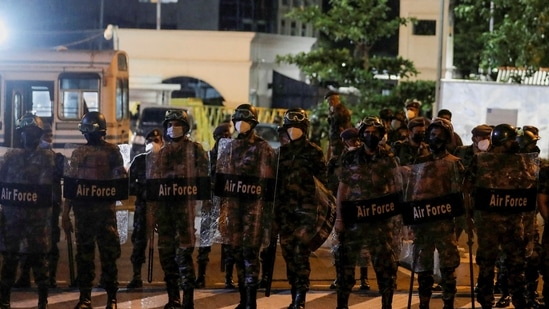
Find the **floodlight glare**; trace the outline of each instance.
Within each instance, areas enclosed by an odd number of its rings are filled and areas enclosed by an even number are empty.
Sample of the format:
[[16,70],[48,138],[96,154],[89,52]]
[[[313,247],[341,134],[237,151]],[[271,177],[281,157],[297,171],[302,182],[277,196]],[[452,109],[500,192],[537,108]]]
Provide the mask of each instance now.
[[7,28],[2,20],[0,20],[0,45],[7,41],[8,37],[8,32]]

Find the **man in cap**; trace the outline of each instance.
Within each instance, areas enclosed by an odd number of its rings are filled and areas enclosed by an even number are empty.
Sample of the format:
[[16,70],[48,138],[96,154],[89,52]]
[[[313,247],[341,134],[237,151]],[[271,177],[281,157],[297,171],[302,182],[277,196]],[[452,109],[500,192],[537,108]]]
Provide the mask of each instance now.
[[[451,143],[448,145],[448,149],[451,153],[455,151],[456,147],[461,146],[463,146],[463,143],[461,137],[455,132],[454,131],[453,136]],[[437,117],[445,119],[451,122],[452,117],[452,113],[448,110],[446,109],[442,109],[438,112]]]
[[330,91],[325,95],[324,100],[328,102],[329,108],[328,122],[329,124],[329,138],[330,144],[327,158],[328,160],[333,156],[339,155],[344,149],[340,136],[341,132],[346,129],[352,127],[351,120],[351,113],[340,100],[339,92]]
[[419,158],[424,157],[429,155],[429,149],[428,145],[425,141],[425,133],[429,123],[427,119],[421,116],[414,118],[408,122],[408,131],[409,133],[407,139],[401,141],[397,141],[392,144],[392,151],[399,160],[401,165],[417,164]]
[[419,117],[421,114],[421,108],[422,102],[416,99],[407,99],[404,104],[404,109],[406,114],[406,118],[408,122],[409,121],[416,117]]
[[149,227],[149,233],[155,233],[150,229],[154,228],[152,222],[147,223],[147,217],[153,218],[147,215],[146,192],[146,183],[147,157],[157,155],[164,143],[161,129],[153,129],[145,135],[146,143],[146,152],[135,156],[131,163],[129,168],[130,190],[130,195],[136,196],[135,203],[135,207],[133,225],[133,230],[131,236],[131,241],[133,245],[133,249],[130,259],[132,263],[133,275],[132,279],[127,286],[128,289],[141,288],[143,284],[141,273],[142,264],[145,263],[146,258],[145,255],[148,239],[147,234],[147,227]]

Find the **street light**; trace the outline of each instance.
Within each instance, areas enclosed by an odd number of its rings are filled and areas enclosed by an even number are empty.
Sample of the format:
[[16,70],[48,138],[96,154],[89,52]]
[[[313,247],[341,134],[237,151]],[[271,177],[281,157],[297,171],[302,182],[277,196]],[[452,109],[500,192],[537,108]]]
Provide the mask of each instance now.
[[117,32],[118,30],[118,26],[116,25],[109,24],[104,31],[104,36],[105,40],[109,40],[114,39],[113,44],[113,48],[114,50],[118,50],[119,45]]

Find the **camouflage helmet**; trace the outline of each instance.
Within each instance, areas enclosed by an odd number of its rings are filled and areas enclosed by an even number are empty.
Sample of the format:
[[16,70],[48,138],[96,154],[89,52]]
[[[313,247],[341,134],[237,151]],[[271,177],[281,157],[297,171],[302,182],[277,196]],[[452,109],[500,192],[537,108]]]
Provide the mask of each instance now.
[[539,130],[537,127],[533,126],[523,126],[519,131],[517,137],[517,142],[518,142],[521,149],[526,147],[528,145],[536,142],[540,139],[539,134]]
[[451,142],[453,138],[454,132],[453,126],[450,121],[444,118],[437,117],[431,122],[427,128],[427,134],[429,135],[431,130],[436,127],[440,128],[444,130],[448,139],[447,140],[446,142],[449,143]]
[[517,136],[517,131],[515,127],[511,125],[507,124],[500,124],[496,126],[495,126],[491,134],[491,144],[495,146],[501,146],[507,141],[512,140],[516,140]]
[[163,123],[163,127],[165,131],[166,131],[168,123],[171,121],[180,121],[186,129],[184,133],[188,132],[190,128],[188,119],[188,115],[186,111],[181,109],[176,109],[172,110],[167,110],[165,116]]
[[26,128],[31,127],[36,127],[40,129],[42,131],[44,131],[44,124],[41,118],[31,113],[26,113],[26,114],[21,117],[21,118],[17,120],[16,129],[18,131],[20,131]]
[[359,135],[359,137],[363,137],[365,129],[368,127],[373,126],[379,131],[381,136],[382,136],[386,133],[385,127],[379,117],[373,116],[366,116],[360,123],[358,127]]
[[258,118],[258,112],[256,108],[250,104],[240,104],[235,110],[231,118],[231,119],[234,125],[237,121],[245,121],[250,123],[254,126],[259,123]]
[[310,123],[307,114],[305,110],[301,108],[291,108],[293,109],[289,109],[284,113],[283,118],[283,127],[296,127],[300,128],[305,131],[308,129]]
[[81,120],[78,126],[79,130],[83,133],[106,132],[107,128],[106,119],[102,113],[96,111],[92,111],[85,114]]

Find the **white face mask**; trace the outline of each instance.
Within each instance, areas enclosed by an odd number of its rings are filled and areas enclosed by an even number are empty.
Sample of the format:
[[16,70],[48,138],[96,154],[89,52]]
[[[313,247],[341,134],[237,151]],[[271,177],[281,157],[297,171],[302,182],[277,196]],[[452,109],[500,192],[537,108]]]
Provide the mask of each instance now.
[[415,112],[411,110],[407,110],[406,115],[406,116],[408,120],[412,119],[416,117],[416,113]]
[[173,139],[181,137],[184,135],[183,128],[183,126],[172,126],[167,128],[167,133],[166,131],[167,136],[168,136]]
[[477,143],[477,147],[479,150],[484,152],[487,151],[490,145],[490,141],[489,139],[486,139],[482,140]]
[[158,143],[152,142],[151,143],[147,143],[145,148],[146,152],[158,153],[161,148],[162,145]]
[[391,127],[394,131],[395,130],[401,127],[402,124],[401,121],[395,119],[391,121]]
[[245,133],[251,130],[251,126],[248,122],[244,121],[237,121],[235,124],[235,129],[236,129],[238,133]]
[[292,141],[301,138],[303,135],[303,131],[300,129],[295,127],[291,127],[287,129],[287,131],[288,135]]

